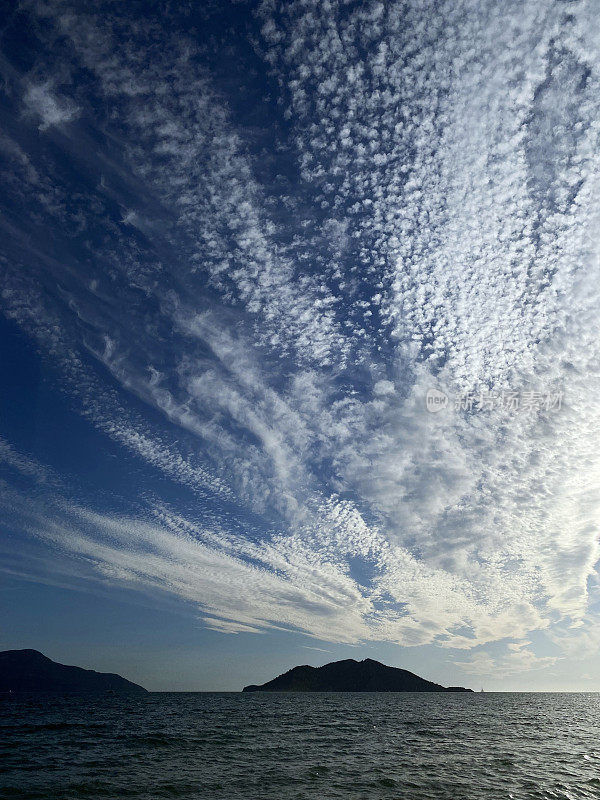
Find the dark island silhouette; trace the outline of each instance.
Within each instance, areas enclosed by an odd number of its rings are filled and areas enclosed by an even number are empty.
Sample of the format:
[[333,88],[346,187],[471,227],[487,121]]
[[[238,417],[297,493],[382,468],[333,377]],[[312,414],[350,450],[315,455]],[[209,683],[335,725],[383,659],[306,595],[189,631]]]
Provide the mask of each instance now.
[[114,673],[103,673],[78,667],[61,664],[53,661],[38,651],[30,649],[10,650],[0,652],[0,692],[61,692],[65,693],[80,692],[147,693],[146,689]]
[[308,665],[298,666],[262,685],[250,685],[243,688],[243,692],[433,692],[472,692],[471,689],[460,687],[445,687],[422,678],[415,674],[403,669],[388,666],[368,658],[361,661],[350,659],[330,663],[317,668]]

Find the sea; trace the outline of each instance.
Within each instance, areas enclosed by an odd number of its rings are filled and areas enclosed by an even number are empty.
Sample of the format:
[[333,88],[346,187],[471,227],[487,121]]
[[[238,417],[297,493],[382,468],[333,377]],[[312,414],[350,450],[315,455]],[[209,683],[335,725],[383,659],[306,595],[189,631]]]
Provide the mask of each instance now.
[[385,800],[455,800],[559,798],[600,798],[600,694],[300,693],[152,693],[140,696],[100,695],[2,695],[0,701],[0,798],[61,798],[187,798],[197,800]]

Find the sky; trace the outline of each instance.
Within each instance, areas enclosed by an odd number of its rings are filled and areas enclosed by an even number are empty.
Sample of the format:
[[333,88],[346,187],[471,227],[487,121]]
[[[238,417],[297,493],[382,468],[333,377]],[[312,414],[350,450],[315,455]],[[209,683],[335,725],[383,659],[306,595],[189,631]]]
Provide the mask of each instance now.
[[442,683],[494,690],[600,690],[599,512],[600,508],[600,274],[599,246],[600,22],[595,2],[463,0],[366,2],[323,0],[93,3],[26,0],[8,6],[0,37],[0,648],[36,647],[57,661],[119,672],[156,690],[234,690],[267,680],[296,664],[371,657]]

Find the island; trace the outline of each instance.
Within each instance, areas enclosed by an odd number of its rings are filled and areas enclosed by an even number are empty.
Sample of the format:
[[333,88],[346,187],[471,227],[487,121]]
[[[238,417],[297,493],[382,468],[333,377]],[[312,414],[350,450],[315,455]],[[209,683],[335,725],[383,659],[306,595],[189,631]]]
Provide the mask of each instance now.
[[445,687],[422,678],[415,674],[403,669],[388,666],[368,658],[361,661],[349,659],[329,663],[317,668],[307,665],[297,666],[270,681],[261,685],[248,685],[243,688],[243,692],[472,692],[471,689],[460,687]]
[[0,692],[57,692],[66,693],[77,692],[146,693],[146,689],[114,673],[103,673],[55,662],[38,651],[30,649],[0,651]]

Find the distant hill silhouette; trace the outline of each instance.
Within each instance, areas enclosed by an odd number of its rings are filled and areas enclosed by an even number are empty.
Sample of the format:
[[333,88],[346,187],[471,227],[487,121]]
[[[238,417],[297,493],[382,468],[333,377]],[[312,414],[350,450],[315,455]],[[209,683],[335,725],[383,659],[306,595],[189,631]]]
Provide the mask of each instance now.
[[34,649],[0,651],[0,692],[16,691],[33,692],[104,692],[108,691],[122,693],[146,693],[146,689],[129,681],[117,674],[109,673],[102,673],[73,666],[64,665],[53,661]]
[[298,666],[262,685],[251,685],[244,687],[243,692],[264,691],[274,692],[282,691],[309,692],[313,691],[330,692],[469,692],[473,690],[460,687],[445,687],[422,678],[406,670],[387,666],[371,659],[365,659],[359,662],[353,659],[348,659],[330,663],[318,668],[306,665]]

